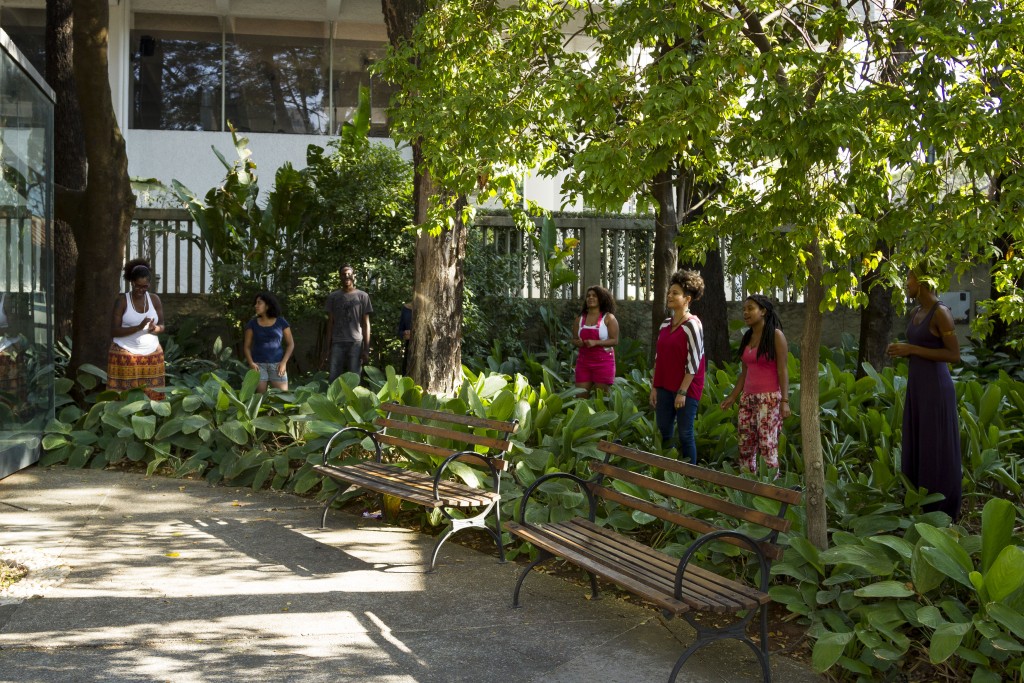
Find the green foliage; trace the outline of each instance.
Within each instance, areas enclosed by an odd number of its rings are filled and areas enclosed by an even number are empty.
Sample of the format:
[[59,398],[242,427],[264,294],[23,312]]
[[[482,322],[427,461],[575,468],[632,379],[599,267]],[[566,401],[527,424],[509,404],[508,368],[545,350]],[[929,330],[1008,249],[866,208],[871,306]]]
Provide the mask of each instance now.
[[[792,507],[785,558],[775,564],[772,597],[810,624],[815,666],[843,679],[894,680],[925,658],[943,674],[1010,679],[1020,670],[1024,639],[1024,548],[1018,529],[1022,500],[1015,480],[1024,443],[1024,384],[1004,372],[980,376],[974,367],[955,377],[961,418],[966,513],[958,526],[942,513],[921,511],[935,496],[908,486],[898,467],[905,366],[874,371],[858,381],[851,371],[857,355],[851,349],[823,350],[818,375],[831,549],[820,553],[807,541],[805,509]],[[99,467],[125,460],[146,463],[147,469],[259,487],[270,486],[325,498],[337,489],[312,471],[329,436],[345,425],[370,425],[381,402],[392,401],[521,422],[511,454],[514,480],[503,486],[502,512],[506,519],[518,514],[523,489],[545,474],[564,472],[587,478],[601,438],[621,439],[627,445],[671,455],[675,446],[661,444],[647,400],[651,384],[646,370],[624,368],[611,392],[584,400],[561,373],[570,361],[556,350],[551,356],[526,363],[529,374],[466,369],[459,395],[445,399],[427,395],[409,378],[368,367],[368,388],[348,374],[328,387],[317,381],[283,393],[254,394],[255,375],[220,369],[184,383],[175,380],[164,402],[149,401],[139,392],[96,394],[81,408],[68,395],[75,382],[92,391],[104,378],[101,370],[84,366],[77,379],[58,379],[57,418],[45,430],[43,463],[64,462],[76,467]],[[699,457],[711,467],[736,472],[735,411],[717,408],[736,380],[737,364],[710,367],[696,427]],[[688,532],[611,505],[601,505],[597,521],[624,533],[636,534],[672,556],[680,556],[693,538]],[[564,478],[547,482],[525,514],[531,521],[564,519],[587,512],[585,496]],[[797,485],[804,465],[797,442],[800,414],[787,418],[780,443],[781,485]],[[708,546],[696,559],[750,580],[758,571],[729,545]],[[342,459],[368,457],[365,445],[357,437],[341,445]],[[678,512],[718,522],[714,513],[681,503]],[[419,456],[410,463],[415,470],[431,471],[437,462]],[[630,491],[662,506],[666,501],[655,493]],[[534,553],[529,545],[517,545],[510,555]],[[796,358],[790,357],[790,376],[800,376]],[[751,506],[751,500],[734,493],[734,502]],[[467,482],[476,482],[472,471],[458,472]],[[551,335],[562,335],[553,318]],[[799,387],[792,404],[799,407]]]
[[261,288],[275,292],[286,305],[286,315],[293,318],[322,317],[322,307],[328,293],[339,285],[337,272],[343,263],[353,264],[363,286],[384,312],[394,311],[392,320],[384,321],[395,328],[400,305],[408,300],[412,285],[412,235],[407,231],[412,215],[411,165],[393,147],[369,143],[369,95],[364,87],[354,121],[345,123],[340,137],[329,142],[326,149],[309,145],[306,168],[298,171],[287,164],[277,171],[271,192],[261,197],[255,162],[247,140],[232,133],[237,159],[231,164],[214,148],[226,171],[225,180],[201,198],[176,180],[173,188],[194,219],[213,258],[213,292],[235,326],[251,317],[251,299]]

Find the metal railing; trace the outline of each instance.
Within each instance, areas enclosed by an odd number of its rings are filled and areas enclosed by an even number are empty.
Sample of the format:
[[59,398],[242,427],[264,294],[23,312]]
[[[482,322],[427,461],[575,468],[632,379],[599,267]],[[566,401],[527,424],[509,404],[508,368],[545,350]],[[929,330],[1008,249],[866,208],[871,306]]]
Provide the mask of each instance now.
[[[577,275],[576,280],[549,293],[542,260],[529,236],[514,225],[508,216],[477,216],[470,248],[484,248],[510,260],[508,292],[529,299],[580,299],[587,286],[598,283],[607,288],[617,300],[654,301],[654,220],[631,217],[557,217],[557,243],[562,247],[570,237],[578,240],[578,245],[564,265]],[[126,259],[145,257],[151,261],[157,276],[156,291],[161,294],[209,294],[212,286],[212,261],[198,229],[187,212],[179,209],[137,209],[129,237]],[[727,273],[725,280],[727,301],[742,301],[748,292],[746,275]],[[802,292],[789,286],[768,293],[779,302],[803,301]]]

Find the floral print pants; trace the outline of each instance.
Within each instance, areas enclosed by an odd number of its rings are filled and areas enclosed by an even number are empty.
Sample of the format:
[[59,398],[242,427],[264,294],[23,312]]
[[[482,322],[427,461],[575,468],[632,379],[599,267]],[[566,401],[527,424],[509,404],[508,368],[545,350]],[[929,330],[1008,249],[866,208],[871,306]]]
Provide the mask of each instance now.
[[768,467],[778,469],[778,449],[779,435],[782,422],[781,415],[781,393],[741,394],[739,401],[738,426],[740,466],[753,472],[757,470],[757,457],[759,453]]

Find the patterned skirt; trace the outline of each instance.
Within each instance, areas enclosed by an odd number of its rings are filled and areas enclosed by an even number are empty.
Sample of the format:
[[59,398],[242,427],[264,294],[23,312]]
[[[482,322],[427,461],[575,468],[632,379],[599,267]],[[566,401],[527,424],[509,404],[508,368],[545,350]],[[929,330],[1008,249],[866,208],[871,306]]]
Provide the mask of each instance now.
[[108,356],[108,372],[107,389],[122,392],[140,387],[148,398],[155,400],[163,400],[165,395],[152,389],[165,387],[165,365],[163,348],[158,346],[156,352],[146,355],[133,354],[112,342]]

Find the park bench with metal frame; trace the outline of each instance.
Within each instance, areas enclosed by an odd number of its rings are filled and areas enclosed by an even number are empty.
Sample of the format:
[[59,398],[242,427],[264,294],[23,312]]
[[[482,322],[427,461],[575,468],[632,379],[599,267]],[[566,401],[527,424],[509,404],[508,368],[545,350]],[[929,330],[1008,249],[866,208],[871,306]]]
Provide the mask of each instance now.
[[[513,606],[519,607],[519,593],[524,580],[535,566],[554,557],[562,558],[588,572],[593,598],[599,595],[597,576],[613,583],[660,608],[666,617],[683,616],[696,630],[696,639],[679,657],[668,681],[674,681],[685,661],[700,648],[719,639],[733,638],[745,643],[756,653],[765,681],[772,680],[768,659],[768,590],[770,562],[781,557],[784,549],[777,543],[778,533],[787,531],[791,523],[784,517],[789,506],[800,504],[801,492],[727,474],[602,440],[598,447],[605,455],[603,461],[591,461],[592,478],[587,481],[570,473],[557,472],[540,477],[525,490],[517,521],[507,524],[509,532],[539,549],[539,556],[522,571],[514,589]],[[698,535],[679,560],[595,522],[598,500],[651,515]],[[527,503],[543,483],[562,476],[578,483],[589,501],[589,515],[566,521],[534,524],[525,522]],[[757,588],[720,575],[693,562],[696,552],[714,541],[731,544],[753,554],[759,563],[760,584]],[[673,474],[713,486],[710,492],[693,489],[626,468],[626,462]],[[734,518],[738,527],[730,529],[682,512],[683,506],[696,506],[717,516]],[[776,514],[762,512],[732,499],[746,501],[745,494],[777,502],[779,508]],[[724,627],[713,627],[696,618],[699,613],[737,617]],[[760,648],[747,636],[747,628],[756,614],[760,614]],[[622,491],[630,488],[651,492],[668,504],[657,504]],[[755,538],[741,529],[761,529],[765,533]]]
[[[509,463],[504,457],[511,447],[510,437],[518,428],[518,420],[502,421],[386,402],[379,407],[385,414],[374,419],[375,431],[353,426],[343,428],[332,436],[325,447],[322,464],[313,467],[316,472],[342,484],[324,506],[320,527],[325,528],[327,514],[334,501],[347,490],[357,487],[437,510],[446,518],[448,527],[440,536],[431,555],[430,570],[434,569],[441,546],[453,534],[468,528],[479,528],[489,532],[497,547],[500,561],[505,561],[499,503],[502,472],[508,469]],[[330,464],[332,448],[339,438],[354,431],[372,439],[375,457],[351,464]],[[451,466],[455,462],[467,463],[489,480],[489,488],[475,488],[455,479]],[[408,469],[409,459],[402,457],[403,450],[424,454],[441,461],[432,474]],[[486,525],[488,516],[493,516],[493,526]]]

